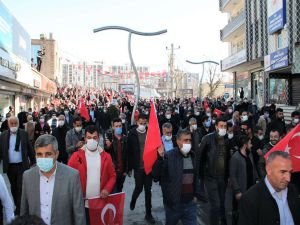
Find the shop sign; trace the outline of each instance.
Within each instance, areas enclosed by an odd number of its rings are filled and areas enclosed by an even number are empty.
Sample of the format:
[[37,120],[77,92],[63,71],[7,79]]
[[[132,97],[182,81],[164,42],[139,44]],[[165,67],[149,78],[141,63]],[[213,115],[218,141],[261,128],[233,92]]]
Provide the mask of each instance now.
[[268,0],[268,28],[269,34],[272,34],[284,28],[284,26],[286,23],[286,0]]
[[40,88],[41,86],[41,82],[35,79],[34,80],[34,87],[36,88]]
[[231,68],[244,62],[246,62],[247,59],[246,54],[246,49],[244,49],[239,52],[221,61],[221,69],[222,71],[226,71],[226,70]]
[[264,61],[265,71],[270,71],[285,67],[289,66],[288,65],[288,47],[284,48],[272,53],[271,54],[264,57]]

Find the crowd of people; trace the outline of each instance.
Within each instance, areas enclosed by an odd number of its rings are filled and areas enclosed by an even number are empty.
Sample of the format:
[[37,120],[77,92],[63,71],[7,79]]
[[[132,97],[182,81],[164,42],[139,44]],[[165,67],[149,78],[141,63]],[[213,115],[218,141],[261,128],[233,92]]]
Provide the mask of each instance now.
[[[299,203],[300,178],[298,173],[292,173],[291,160],[287,152],[273,152],[265,162],[264,155],[299,123],[300,111],[295,111],[291,114],[292,120],[290,124],[285,123],[282,109],[273,104],[258,108],[254,101],[245,98],[238,101],[206,98],[201,100],[196,98],[182,99],[154,99],[163,145],[157,149],[157,159],[150,174],[145,174],[143,154],[147,135],[150,110],[150,99],[139,100],[137,111],[133,112],[134,101],[130,96],[107,89],[102,90],[64,87],[58,89],[57,93],[51,97],[48,105],[40,109],[22,109],[16,116],[12,106],[1,126],[0,144],[0,157],[4,172],[9,179],[12,199],[1,175],[0,178],[0,200],[4,213],[0,210],[0,225],[4,219],[8,223],[27,215],[34,215],[40,217],[46,225],[81,225],[90,224],[88,199],[99,197],[106,198],[109,194],[122,192],[126,177],[134,176],[135,186],[131,196],[130,209],[134,211],[139,194],[144,190],[145,194],[145,220],[149,223],[155,224],[155,217],[152,213],[151,190],[153,182],[159,182],[163,196],[166,225],[175,225],[180,221],[185,225],[197,225],[197,217],[208,217],[205,213],[199,213],[199,205],[204,204],[209,206],[208,218],[202,219],[211,225],[300,224]],[[131,123],[132,113],[135,120]]]

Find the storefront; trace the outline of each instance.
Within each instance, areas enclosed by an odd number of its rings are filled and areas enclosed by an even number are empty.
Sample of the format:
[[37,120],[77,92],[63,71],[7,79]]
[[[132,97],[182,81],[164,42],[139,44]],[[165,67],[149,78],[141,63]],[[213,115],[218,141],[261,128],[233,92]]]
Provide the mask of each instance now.
[[263,107],[265,101],[264,96],[264,71],[262,70],[258,70],[260,71],[252,72],[251,75],[251,99],[255,101],[258,107]]
[[248,100],[251,96],[251,81],[250,76],[248,72],[238,72],[240,73],[235,73],[235,96],[237,100],[240,100],[240,93],[242,87],[244,91],[244,98],[248,98]]

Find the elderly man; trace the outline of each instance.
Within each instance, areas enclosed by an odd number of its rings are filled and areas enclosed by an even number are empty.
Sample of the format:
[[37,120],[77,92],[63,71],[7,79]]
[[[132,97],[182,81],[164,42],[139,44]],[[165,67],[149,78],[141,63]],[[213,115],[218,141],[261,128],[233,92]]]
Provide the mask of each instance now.
[[176,146],[175,141],[176,141],[172,134],[172,124],[168,122],[167,122],[162,125],[162,130],[163,134],[162,136],[162,140],[164,147],[164,148],[166,152],[171,150]]
[[19,121],[17,117],[12,116],[8,119],[8,123],[9,129],[1,134],[0,139],[0,160],[3,160],[3,172],[7,173],[11,186],[11,190],[15,205],[16,205],[16,215],[19,215],[20,209],[21,198],[22,190],[22,180],[23,172],[29,168],[36,163],[36,162],[28,136],[27,132],[19,128]]
[[240,202],[239,225],[254,225],[277,224],[295,225],[300,223],[300,214],[299,197],[295,188],[290,183],[292,168],[292,163],[288,153],[280,151],[275,151],[270,154],[266,162],[266,168],[267,174],[263,181],[262,181],[251,188],[244,194],[243,194]]
[[51,135],[45,134],[38,138],[35,143],[35,152],[37,160],[37,166],[25,172],[23,179],[23,187],[21,207],[21,215],[35,215],[42,218],[47,225],[86,225],[82,192],[80,184],[79,172],[56,161],[59,155],[57,139]]
[[68,159],[68,155],[66,151],[66,136],[68,129],[65,122],[65,116],[63,115],[59,115],[58,118],[58,126],[52,131],[52,135],[55,136],[58,142],[59,155],[58,160],[60,162],[67,164]]

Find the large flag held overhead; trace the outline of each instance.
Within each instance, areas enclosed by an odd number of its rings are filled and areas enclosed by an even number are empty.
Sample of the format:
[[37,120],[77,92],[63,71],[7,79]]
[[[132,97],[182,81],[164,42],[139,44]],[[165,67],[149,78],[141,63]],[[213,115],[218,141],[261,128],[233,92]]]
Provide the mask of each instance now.
[[82,97],[79,104],[79,108],[81,117],[86,118],[84,119],[88,122],[90,121],[90,117],[87,109],[83,98]]
[[162,146],[162,143],[160,131],[157,116],[155,106],[153,101],[151,101],[150,117],[149,120],[148,130],[146,138],[144,151],[143,155],[144,167],[145,173],[148,174],[152,171],[152,168],[157,158],[157,149]]
[[300,124],[299,124],[292,130],[279,142],[265,155],[265,158],[266,160],[269,155],[269,154],[275,151],[284,151],[289,153],[292,161],[293,168],[293,172],[300,172],[300,146],[299,148],[300,140]]
[[105,199],[101,198],[91,199],[88,200],[89,209],[90,223],[92,225],[123,225],[124,204],[125,200],[125,193],[123,192],[119,193],[110,195]]

